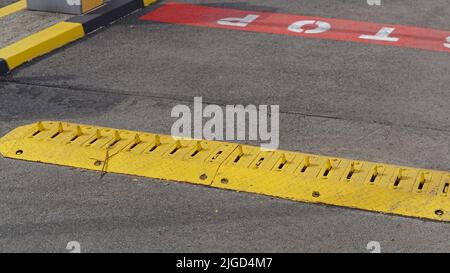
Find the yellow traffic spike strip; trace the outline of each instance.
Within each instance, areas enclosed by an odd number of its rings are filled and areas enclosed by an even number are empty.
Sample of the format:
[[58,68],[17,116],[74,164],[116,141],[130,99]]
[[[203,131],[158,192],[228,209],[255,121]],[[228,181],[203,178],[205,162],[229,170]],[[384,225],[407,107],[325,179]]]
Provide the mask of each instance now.
[[258,147],[215,141],[206,141],[179,139],[164,135],[50,121],[45,121],[19,127],[0,139],[0,153],[5,157],[75,167],[104,172],[134,175],[153,178],[179,181],[232,190],[261,194],[299,201],[326,204],[442,221],[450,221],[450,198],[449,194],[450,176],[448,172],[427,170],[376,163],[277,150],[272,151],[262,150]]

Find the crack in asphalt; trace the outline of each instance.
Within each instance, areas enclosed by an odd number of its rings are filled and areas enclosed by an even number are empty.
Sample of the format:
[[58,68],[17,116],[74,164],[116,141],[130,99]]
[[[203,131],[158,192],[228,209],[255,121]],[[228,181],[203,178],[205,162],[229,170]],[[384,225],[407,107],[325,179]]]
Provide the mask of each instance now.
[[[93,93],[110,94],[132,97],[138,97],[173,101],[187,103],[192,103],[192,98],[190,97],[177,96],[178,98],[168,96],[153,94],[134,93],[123,90],[107,90],[98,88],[80,87],[68,85],[34,83],[5,78],[7,79],[1,80],[0,78],[0,82],[20,85],[40,87],[63,89]],[[369,124],[377,124],[392,127],[397,127],[409,129],[417,129],[441,132],[450,133],[450,129],[440,128],[428,126],[419,126],[408,124],[400,124],[388,121],[382,121],[362,119],[350,118],[328,115],[314,114],[296,111],[284,111],[280,110],[280,114],[328,119],[355,122],[363,122]],[[227,105],[227,102],[222,102],[203,99],[203,104],[215,104],[223,107]]]

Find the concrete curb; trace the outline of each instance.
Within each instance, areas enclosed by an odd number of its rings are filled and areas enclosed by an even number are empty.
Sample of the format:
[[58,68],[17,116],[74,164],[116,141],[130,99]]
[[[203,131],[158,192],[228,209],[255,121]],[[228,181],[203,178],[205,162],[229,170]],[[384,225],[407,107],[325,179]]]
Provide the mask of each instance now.
[[0,59],[0,75],[6,74],[9,70],[8,64],[7,63],[4,59]]
[[0,8],[0,18],[3,17],[4,17],[17,12],[26,8],[26,0],[21,0],[19,1],[4,7]]

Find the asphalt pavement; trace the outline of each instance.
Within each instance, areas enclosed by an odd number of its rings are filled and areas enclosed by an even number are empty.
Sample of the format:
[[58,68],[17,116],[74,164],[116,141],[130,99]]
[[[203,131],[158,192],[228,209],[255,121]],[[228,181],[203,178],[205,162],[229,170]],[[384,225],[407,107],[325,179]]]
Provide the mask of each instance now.
[[[254,33],[149,22],[138,19],[166,1],[133,14],[81,40],[22,66],[0,81],[0,136],[18,126],[40,120],[60,120],[126,129],[169,134],[174,120],[169,114],[176,104],[192,104],[194,96],[202,96],[205,104],[280,104],[280,148],[304,152],[441,170],[449,170],[450,111],[448,106],[450,79],[450,57],[447,53],[328,40],[305,39],[274,34]],[[450,233],[449,224],[328,206],[308,204],[175,182],[109,174],[101,178],[99,173],[77,169],[0,158],[0,252],[66,252],[67,241],[79,241],[83,252],[340,252],[365,252],[368,241],[379,241],[383,252],[450,251]],[[381,7],[367,5],[364,0],[240,1],[180,1],[217,7],[296,14],[433,28],[448,30],[450,7],[446,1],[400,0],[384,1]]]
[[13,0],[0,0],[0,7],[6,6],[15,2],[17,1]]

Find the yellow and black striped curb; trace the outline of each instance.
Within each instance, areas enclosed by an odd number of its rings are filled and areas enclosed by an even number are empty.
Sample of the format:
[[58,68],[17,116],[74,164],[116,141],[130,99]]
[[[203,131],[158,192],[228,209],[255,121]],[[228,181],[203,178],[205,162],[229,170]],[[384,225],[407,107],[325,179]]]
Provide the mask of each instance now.
[[[83,37],[88,34],[137,10],[157,2],[157,0],[114,0],[108,2],[104,5],[86,14],[73,17],[63,22],[58,23],[50,27],[29,36],[17,42],[0,49],[0,75],[6,74],[11,70],[39,56],[43,55]],[[21,2],[0,9],[0,13],[6,15],[24,8],[22,0]]]
[[277,150],[273,151],[262,150],[258,147],[214,141],[177,139],[171,136],[51,121],[45,121],[17,128],[0,139],[0,152],[4,157],[87,169],[105,172],[135,175],[146,177],[179,181],[225,189],[268,195],[292,200],[341,206],[385,213],[430,219],[440,221],[450,221],[450,198],[449,194],[450,172],[428,170],[362,161]]

